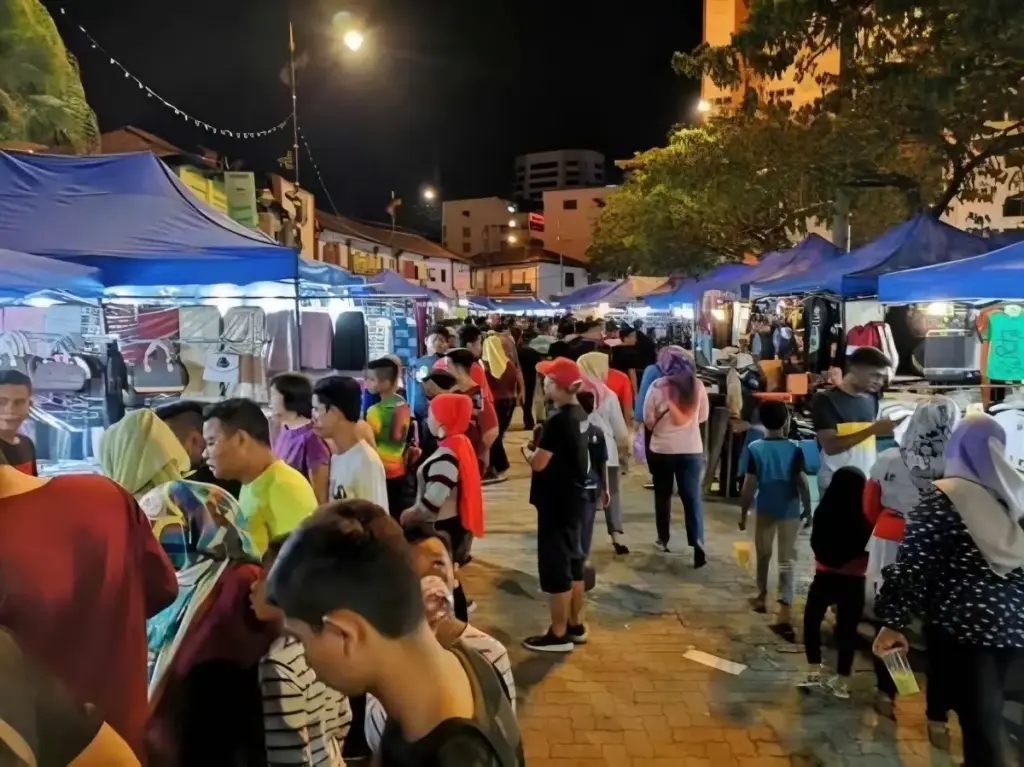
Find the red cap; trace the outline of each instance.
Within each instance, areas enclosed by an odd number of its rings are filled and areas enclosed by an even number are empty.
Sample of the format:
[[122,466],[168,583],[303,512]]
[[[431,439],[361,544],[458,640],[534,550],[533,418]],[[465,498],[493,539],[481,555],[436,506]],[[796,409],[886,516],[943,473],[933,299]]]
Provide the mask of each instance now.
[[537,372],[546,377],[553,379],[557,386],[562,389],[568,389],[581,382],[581,376],[577,363],[565,357],[558,357],[552,360],[542,361],[536,365]]

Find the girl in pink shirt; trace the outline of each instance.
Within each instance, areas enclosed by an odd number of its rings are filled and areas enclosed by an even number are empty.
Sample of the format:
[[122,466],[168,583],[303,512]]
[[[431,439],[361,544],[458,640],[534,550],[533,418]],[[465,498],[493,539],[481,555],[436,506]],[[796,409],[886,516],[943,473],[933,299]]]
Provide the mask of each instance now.
[[703,528],[701,486],[704,468],[704,452],[699,425],[708,419],[709,405],[705,388],[696,375],[693,363],[687,351],[677,346],[668,346],[659,351],[657,364],[663,375],[652,384],[644,399],[644,421],[651,434],[649,453],[649,465],[654,485],[656,522],[658,537],[656,547],[663,552],[669,552],[672,495],[674,481],[683,504],[688,545],[694,549],[694,562],[696,569],[705,565],[706,557],[703,548]]

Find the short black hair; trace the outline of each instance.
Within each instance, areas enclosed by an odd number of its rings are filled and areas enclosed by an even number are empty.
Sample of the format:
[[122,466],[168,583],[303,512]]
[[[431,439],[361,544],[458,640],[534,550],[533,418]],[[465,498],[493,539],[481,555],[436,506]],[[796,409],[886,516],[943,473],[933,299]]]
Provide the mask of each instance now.
[[12,369],[0,370],[0,385],[25,386],[31,394],[32,389],[32,381],[29,375],[20,371]]
[[428,337],[432,335],[443,335],[446,339],[451,340],[451,334],[448,328],[441,324],[435,324],[430,327],[427,334]]
[[579,403],[583,409],[588,415],[593,412],[596,403],[594,393],[587,391],[578,391],[576,396]]
[[387,357],[382,357],[368,363],[367,368],[375,372],[376,376],[381,379],[394,383],[398,380],[398,367],[394,361]]
[[620,340],[625,340],[630,335],[637,332],[637,329],[628,325],[624,325],[619,328],[619,336]]
[[334,611],[347,610],[358,614],[386,638],[397,639],[408,635],[425,621],[420,579],[414,569],[408,544],[398,523],[383,509],[368,501],[334,501],[323,506],[290,535],[270,573],[267,584],[269,601],[283,610],[286,616],[303,621],[318,631],[323,627],[323,617]]
[[892,366],[889,359],[885,354],[875,347],[866,346],[858,348],[847,357],[847,364],[848,368],[860,367],[863,368],[884,369]]
[[450,351],[445,355],[453,364],[467,371],[467,372],[477,360],[476,356],[469,350],[465,348],[458,348]]
[[789,411],[786,403],[775,401],[766,401],[759,404],[758,413],[761,422],[768,430],[778,430],[784,428],[789,415]]
[[456,378],[450,373],[444,370],[433,370],[424,378],[424,382],[428,381],[432,382],[441,389],[445,391],[450,391],[456,384]]
[[269,446],[271,441],[269,423],[260,406],[251,400],[242,398],[233,398],[208,405],[204,410],[203,415],[205,420],[217,419],[229,431],[243,431],[258,442]]
[[603,329],[604,325],[600,320],[594,319],[588,319],[577,323],[577,333],[583,334],[597,328]]
[[312,402],[313,386],[310,380],[305,374],[290,372],[275,376],[271,381],[271,387],[277,391],[282,397],[283,403],[287,411],[295,413],[306,418],[312,418]]
[[573,332],[578,335],[584,333],[588,330],[590,326],[588,321],[584,320],[579,320],[574,323],[574,328]]
[[468,347],[469,344],[474,343],[480,340],[482,336],[482,332],[479,327],[467,324],[462,326],[458,332],[458,341],[461,347]]
[[569,319],[565,319],[558,324],[557,329],[557,334],[559,337],[563,337],[574,334],[575,330],[575,324],[573,320]]
[[338,375],[331,375],[318,380],[313,387],[313,391],[323,408],[334,408],[340,412],[346,421],[354,423],[359,421],[361,416],[361,403],[362,389],[358,381],[351,377]]
[[403,532],[406,542],[413,546],[425,541],[433,539],[439,540],[444,546],[450,557],[454,558],[451,538],[447,532],[437,529],[432,523],[426,522],[415,522],[403,525]]

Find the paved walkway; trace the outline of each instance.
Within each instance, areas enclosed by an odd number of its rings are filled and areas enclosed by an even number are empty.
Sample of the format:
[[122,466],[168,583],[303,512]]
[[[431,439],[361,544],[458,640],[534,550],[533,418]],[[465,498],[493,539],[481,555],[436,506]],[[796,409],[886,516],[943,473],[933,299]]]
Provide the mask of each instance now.
[[[711,502],[705,508],[708,567],[693,571],[677,499],[676,554],[655,553],[651,492],[642,488],[643,472],[636,470],[624,482],[625,525],[632,554],[615,558],[599,517],[592,558],[598,572],[598,587],[591,593],[587,616],[591,641],[568,656],[540,656],[521,649],[521,638],[547,628],[546,605],[535,578],[535,511],[529,506],[527,469],[517,449],[526,435],[510,433],[511,480],[486,489],[488,536],[474,546],[475,559],[462,578],[479,607],[473,621],[506,643],[511,650],[520,700],[519,717],[530,767],[697,767],[810,765],[872,767],[953,764],[946,754],[932,749],[927,741],[923,694],[900,700],[896,723],[879,718],[871,708],[875,680],[868,662],[859,658],[853,681],[854,699],[844,702],[795,690],[794,683],[802,676],[803,656],[768,630],[769,618],[751,612],[746,599],[753,593],[752,573],[738,565],[732,544],[746,536],[737,530],[738,508]],[[682,657],[691,648],[748,666],[739,676],[719,671]],[[804,594],[812,576],[807,542],[802,542],[799,582]]]

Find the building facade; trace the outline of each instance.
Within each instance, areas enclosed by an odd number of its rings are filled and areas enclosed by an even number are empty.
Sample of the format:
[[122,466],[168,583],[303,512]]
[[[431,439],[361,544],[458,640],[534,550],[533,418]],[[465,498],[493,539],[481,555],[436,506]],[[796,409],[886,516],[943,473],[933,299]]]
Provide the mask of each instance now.
[[531,153],[517,157],[515,161],[514,197],[526,203],[538,204],[542,202],[544,192],[560,189],[599,186],[605,184],[605,158],[603,154],[590,150],[557,150],[548,152]]
[[481,253],[527,244],[529,228],[526,214],[518,212],[518,207],[512,201],[497,197],[487,197],[445,201],[442,205],[442,245],[459,256],[470,258]]
[[480,254],[473,259],[472,272],[472,290],[475,295],[487,297],[530,296],[545,300],[563,295],[588,284],[588,271],[585,263],[539,247],[514,247],[502,251]]
[[587,251],[590,245],[595,225],[606,204],[606,195],[616,187],[600,186],[551,191],[543,193],[544,217],[543,241],[545,249],[582,261],[587,261]]
[[343,217],[316,211],[318,230],[318,260],[337,265],[356,274],[371,275],[388,268],[411,282],[437,290],[450,297],[468,293],[471,287],[471,266],[467,260],[418,234],[359,222]]

